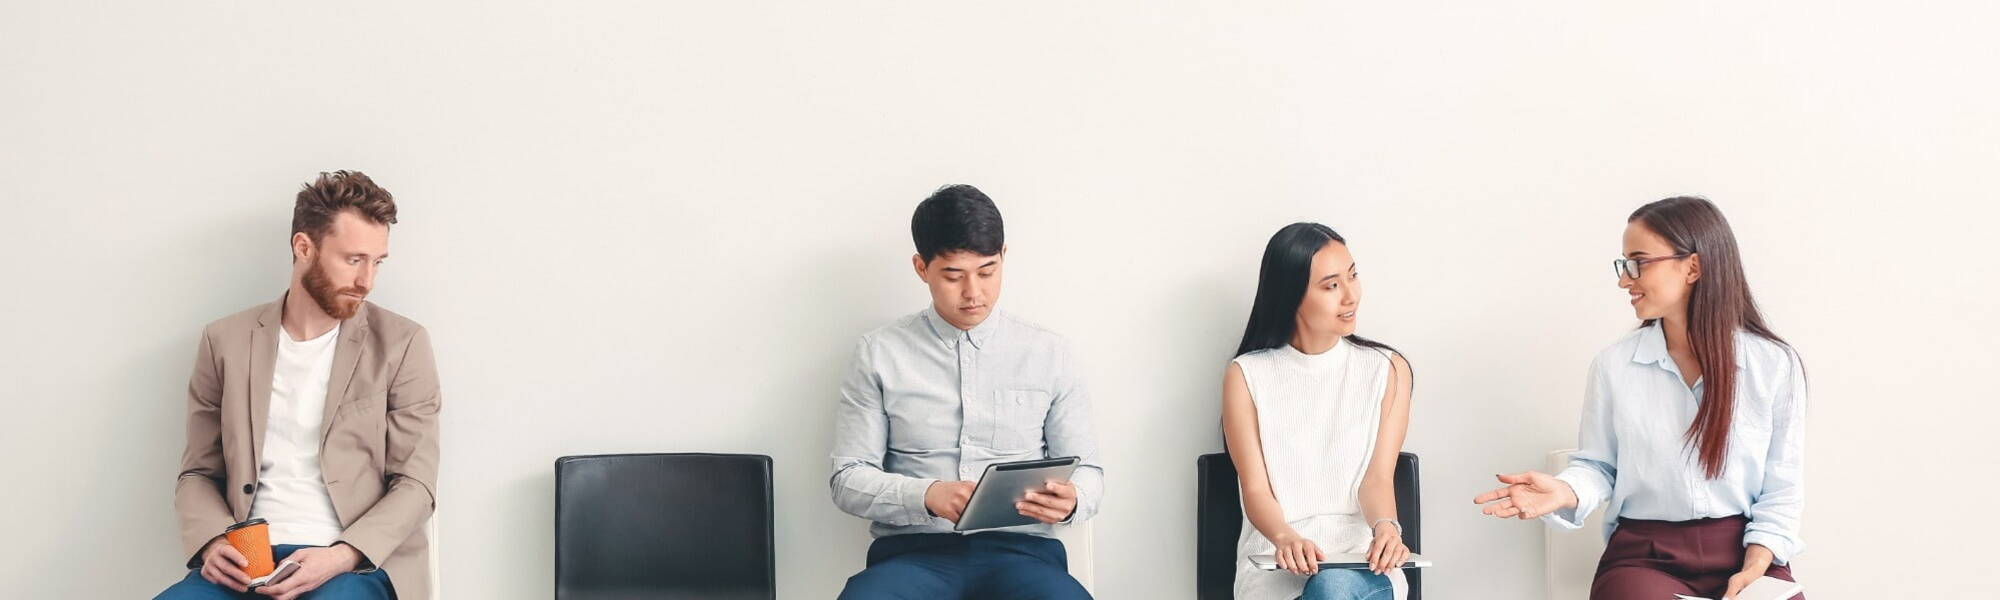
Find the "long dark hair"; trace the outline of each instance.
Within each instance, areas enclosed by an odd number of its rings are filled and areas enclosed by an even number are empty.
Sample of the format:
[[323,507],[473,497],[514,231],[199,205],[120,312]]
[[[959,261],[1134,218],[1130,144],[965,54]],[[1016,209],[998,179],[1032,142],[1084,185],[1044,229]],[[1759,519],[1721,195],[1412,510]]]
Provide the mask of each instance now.
[[[1706,384],[1695,419],[1684,435],[1685,442],[1695,449],[1707,478],[1719,477],[1724,469],[1729,429],[1732,421],[1737,374],[1735,337],[1739,328],[1781,344],[1786,343],[1767,326],[1752,297],[1732,228],[1715,204],[1699,197],[1674,197],[1646,204],[1633,212],[1627,222],[1639,222],[1665,239],[1677,254],[1698,254],[1701,274],[1693,286],[1688,306],[1687,337]],[[1646,320],[1640,327],[1655,325],[1657,320]]]
[[[1312,257],[1329,243],[1346,243],[1345,239],[1329,227],[1318,223],[1300,222],[1283,227],[1269,239],[1262,259],[1258,285],[1246,330],[1237,350],[1237,356],[1260,350],[1280,347],[1289,344],[1296,330],[1296,316],[1310,282]],[[1358,346],[1394,353],[1393,347],[1355,335],[1348,335],[1344,339]]]

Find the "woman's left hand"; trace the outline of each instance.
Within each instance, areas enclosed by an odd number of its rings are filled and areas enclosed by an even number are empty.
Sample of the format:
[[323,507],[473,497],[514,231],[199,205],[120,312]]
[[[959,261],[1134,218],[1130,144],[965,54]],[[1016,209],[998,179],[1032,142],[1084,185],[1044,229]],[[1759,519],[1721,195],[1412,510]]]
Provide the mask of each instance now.
[[1388,522],[1383,522],[1376,525],[1373,539],[1367,556],[1371,571],[1378,574],[1385,575],[1401,566],[1407,559],[1410,553],[1396,528]]
[[1763,576],[1762,572],[1754,572],[1744,571],[1730,576],[1725,592],[1721,597],[1725,600],[1734,600],[1740,592]]
[[1741,591],[1762,577],[1774,560],[1774,556],[1770,549],[1762,544],[1752,543],[1746,545],[1745,555],[1743,568],[1729,578],[1725,592],[1721,597],[1726,600],[1734,600]]

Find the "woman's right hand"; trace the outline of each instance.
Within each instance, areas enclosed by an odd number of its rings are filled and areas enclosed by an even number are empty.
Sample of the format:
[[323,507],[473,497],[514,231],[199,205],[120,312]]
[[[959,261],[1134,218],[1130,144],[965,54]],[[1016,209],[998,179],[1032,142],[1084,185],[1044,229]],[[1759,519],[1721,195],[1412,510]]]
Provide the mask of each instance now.
[[1484,505],[1482,513],[1500,518],[1535,519],[1557,510],[1576,507],[1578,501],[1574,491],[1568,483],[1547,474],[1535,471],[1529,471],[1510,475],[1496,475],[1499,481],[1507,485],[1480,495],[1474,499],[1474,503]]
[[1302,576],[1310,576],[1318,572],[1320,562],[1324,560],[1325,556],[1315,543],[1293,532],[1289,532],[1274,540],[1276,562],[1280,568]]

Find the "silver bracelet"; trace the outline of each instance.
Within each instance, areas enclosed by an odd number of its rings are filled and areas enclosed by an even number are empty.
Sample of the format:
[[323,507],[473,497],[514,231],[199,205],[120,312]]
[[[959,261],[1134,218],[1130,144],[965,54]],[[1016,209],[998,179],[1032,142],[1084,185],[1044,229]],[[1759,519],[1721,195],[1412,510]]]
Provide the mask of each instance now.
[[1399,537],[1403,536],[1403,528],[1400,523],[1400,522],[1392,518],[1384,518],[1373,521],[1370,525],[1371,533],[1375,528],[1375,527],[1384,522],[1387,522],[1393,525]]

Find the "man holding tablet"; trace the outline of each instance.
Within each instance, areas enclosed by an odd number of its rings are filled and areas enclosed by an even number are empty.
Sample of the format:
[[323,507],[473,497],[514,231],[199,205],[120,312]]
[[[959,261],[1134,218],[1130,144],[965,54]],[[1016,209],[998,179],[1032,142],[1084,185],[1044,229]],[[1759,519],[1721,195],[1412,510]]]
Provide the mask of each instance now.
[[[916,248],[912,268],[930,290],[932,305],[862,336],[841,388],[829,482],[833,500],[843,511],[873,521],[866,569],[848,580],[841,599],[908,598],[1090,598],[1081,585],[1068,575],[1065,549],[1053,536],[1053,526],[1089,519],[1096,511],[1103,490],[1087,395],[1066,341],[1062,337],[996,309],[1006,249],[1001,215],[991,199],[970,185],[941,188],[916,208],[911,227]],[[1076,456],[1068,481],[1052,479],[1014,504],[1019,514],[1036,521],[1024,526],[957,532],[977,479],[991,464]]]

